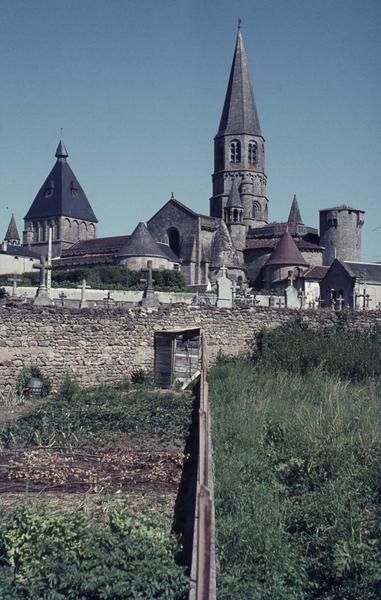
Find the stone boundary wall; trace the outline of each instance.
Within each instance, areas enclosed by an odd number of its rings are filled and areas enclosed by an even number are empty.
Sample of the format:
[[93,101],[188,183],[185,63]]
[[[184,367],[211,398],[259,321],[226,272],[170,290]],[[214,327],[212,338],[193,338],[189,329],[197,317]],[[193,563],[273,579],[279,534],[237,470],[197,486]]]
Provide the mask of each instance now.
[[[214,362],[219,353],[234,355],[248,351],[257,331],[265,327],[276,327],[301,314],[303,320],[317,327],[333,324],[338,321],[338,313],[328,310],[303,311],[262,308],[240,308],[226,309],[202,306],[168,305],[151,312],[141,308],[100,310],[96,309],[72,310],[68,309],[35,307],[30,305],[0,305],[0,391],[15,383],[18,374],[24,365],[37,364],[52,380],[56,387],[66,372],[72,371],[85,386],[120,380],[138,366],[152,370],[154,331],[171,328],[199,325],[204,329],[208,345],[210,364]],[[353,327],[366,329],[381,319],[380,312],[348,312],[348,320]]]

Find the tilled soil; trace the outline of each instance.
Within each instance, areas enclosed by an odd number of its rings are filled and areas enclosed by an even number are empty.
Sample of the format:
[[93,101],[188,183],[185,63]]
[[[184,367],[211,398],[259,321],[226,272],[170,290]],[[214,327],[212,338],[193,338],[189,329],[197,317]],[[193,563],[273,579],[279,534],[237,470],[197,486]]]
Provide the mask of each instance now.
[[184,453],[174,449],[170,451],[143,451],[128,449],[114,448],[88,452],[51,447],[32,450],[0,451],[0,494],[22,492],[40,493],[54,491],[69,493],[96,493],[139,490],[143,489],[160,492],[175,492],[178,487],[185,459]]

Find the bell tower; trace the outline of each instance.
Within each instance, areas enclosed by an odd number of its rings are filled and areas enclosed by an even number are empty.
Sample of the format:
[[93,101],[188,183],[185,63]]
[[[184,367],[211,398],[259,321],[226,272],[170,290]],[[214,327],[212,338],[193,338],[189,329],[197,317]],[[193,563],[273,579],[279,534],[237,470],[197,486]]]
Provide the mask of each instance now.
[[262,135],[248,70],[247,59],[241,32],[239,27],[228,85],[218,132],[214,139],[214,156],[213,195],[210,201],[210,215],[223,218],[233,179],[237,182],[243,206],[243,220],[247,228],[260,226],[268,223],[268,200],[266,194],[265,155],[265,141]]

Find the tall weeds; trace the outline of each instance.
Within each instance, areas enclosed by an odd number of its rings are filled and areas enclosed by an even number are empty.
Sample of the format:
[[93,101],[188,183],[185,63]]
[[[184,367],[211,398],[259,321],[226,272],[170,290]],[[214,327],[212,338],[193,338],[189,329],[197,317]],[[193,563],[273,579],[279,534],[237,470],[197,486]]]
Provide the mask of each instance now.
[[381,597],[381,467],[381,420],[380,385],[374,380],[354,384],[326,374],[321,364],[318,371],[306,370],[297,374],[289,374],[266,361],[256,366],[249,360],[234,364],[223,364],[212,370],[210,380],[216,488],[217,545],[221,568],[219,583],[219,598],[233,600],[242,598],[292,600],[301,599],[374,600]]

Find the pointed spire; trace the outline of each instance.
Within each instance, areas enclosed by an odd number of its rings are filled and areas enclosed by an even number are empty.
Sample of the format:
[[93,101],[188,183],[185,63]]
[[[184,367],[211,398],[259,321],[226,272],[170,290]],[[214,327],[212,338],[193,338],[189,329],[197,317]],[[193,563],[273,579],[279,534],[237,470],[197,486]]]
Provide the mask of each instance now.
[[20,242],[20,238],[15,220],[13,212],[10,221],[4,240],[14,244]]
[[240,195],[238,189],[236,178],[233,178],[232,186],[231,187],[228,200],[226,206],[228,208],[243,208],[243,206]]
[[239,264],[239,259],[227,227],[224,221],[220,221],[219,227],[214,235],[211,252],[211,263],[215,266],[220,266],[224,264],[229,267],[237,267]]
[[294,195],[290,210],[290,212],[288,218],[288,223],[299,224],[303,224],[303,222],[300,211],[296,196],[297,195]]
[[299,266],[308,266],[301,253],[297,247],[292,237],[288,231],[286,231],[281,238],[278,244],[273,251],[270,257],[266,263],[266,266],[270,265],[274,265],[278,266],[282,265]]
[[261,131],[248,69],[247,58],[243,42],[242,34],[240,28],[238,30],[236,43],[229,81],[220,123],[218,133],[239,134],[245,133],[251,135],[261,136]]
[[55,156],[57,159],[61,159],[61,158],[65,159],[68,157],[68,153],[64,144],[62,140],[60,140],[59,144],[56,151]]

